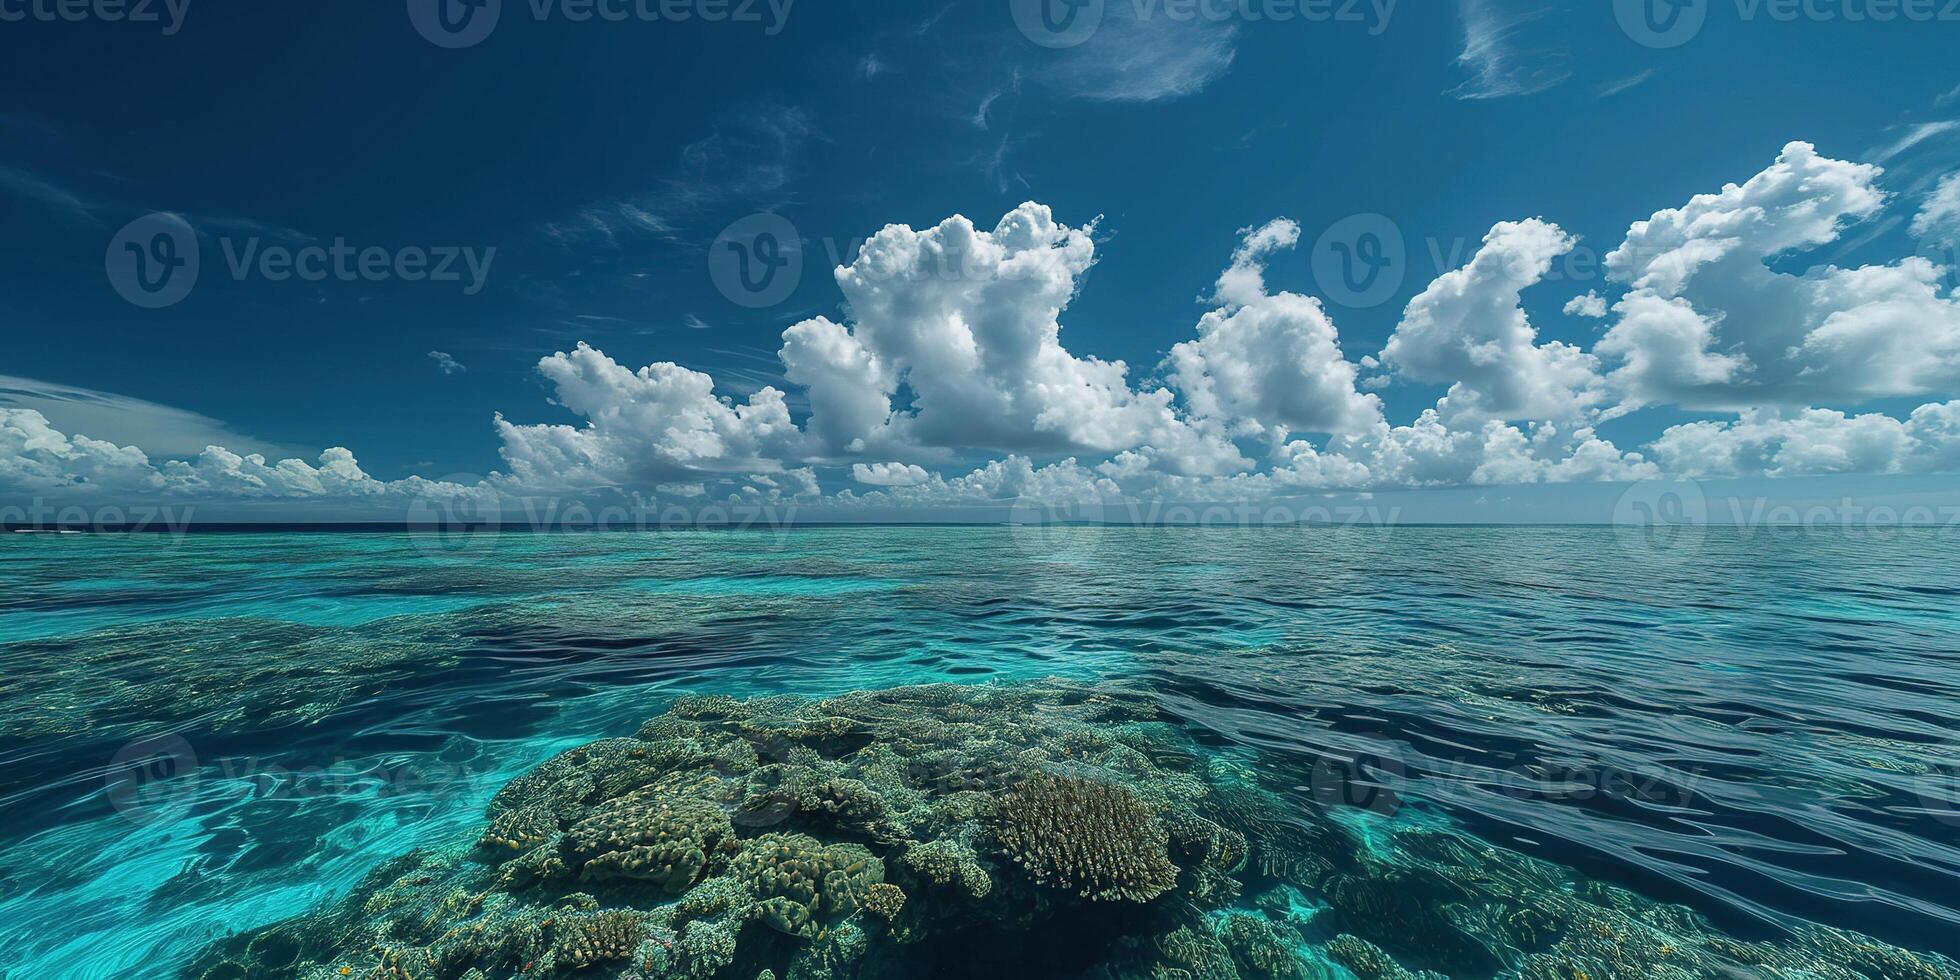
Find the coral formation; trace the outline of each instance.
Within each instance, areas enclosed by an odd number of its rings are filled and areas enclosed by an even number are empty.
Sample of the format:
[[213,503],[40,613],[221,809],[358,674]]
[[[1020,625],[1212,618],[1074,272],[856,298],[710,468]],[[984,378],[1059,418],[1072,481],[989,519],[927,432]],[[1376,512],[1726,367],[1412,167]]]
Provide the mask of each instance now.
[[863,847],[851,844],[824,845],[805,835],[768,834],[745,845],[732,863],[731,874],[756,901],[753,915],[782,933],[811,939],[827,931],[827,923],[855,912],[869,887],[883,881],[883,863]]
[[902,889],[892,884],[880,882],[868,885],[861,903],[863,907],[889,922],[895,921],[902,910],[907,897]]
[[413,852],[377,868],[346,898],[308,914],[213,943],[193,974],[214,980],[485,980],[489,977],[728,980],[1070,975],[1099,980],[1422,980],[1443,975],[1602,979],[1772,974],[1854,980],[1960,980],[1954,963],[1819,926],[1773,942],[1726,937],[1697,915],[1480,841],[1439,821],[1329,811],[1290,791],[1309,782],[1305,773],[1205,748],[1146,699],[1113,687],[1048,681],[1021,685],[914,687],[811,699],[685,696],[631,737],[602,740],[561,754],[503,787],[489,805],[484,829],[443,848]]
[[1234,913],[1225,917],[1218,930],[1220,939],[1231,957],[1241,980],[1303,980],[1306,971],[1296,949],[1297,939],[1289,941],[1263,916],[1240,913]]
[[984,898],[992,889],[992,878],[973,850],[962,842],[948,838],[942,838],[907,848],[900,858],[902,864],[925,881],[939,887],[956,887],[969,899]]
[[642,917],[637,913],[625,910],[611,910],[601,912],[567,916],[559,923],[554,950],[556,961],[571,969],[581,969],[603,962],[628,959],[638,947],[643,926]]
[[599,807],[570,827],[564,844],[580,863],[581,876],[591,881],[617,877],[645,880],[675,895],[693,885],[707,865],[708,854],[734,831],[726,813],[712,801],[682,794],[678,788],[663,783],[632,792]]
[[1154,812],[1126,788],[1090,779],[1037,774],[1017,785],[1000,803],[997,836],[1004,851],[1017,864],[1023,865],[1033,880],[1098,901],[1119,900],[1146,902],[1171,889],[1178,870],[1167,857],[1169,838]]
[[493,818],[478,843],[485,848],[499,848],[521,853],[548,841],[558,832],[557,820],[549,808],[541,806],[529,806],[507,810]]

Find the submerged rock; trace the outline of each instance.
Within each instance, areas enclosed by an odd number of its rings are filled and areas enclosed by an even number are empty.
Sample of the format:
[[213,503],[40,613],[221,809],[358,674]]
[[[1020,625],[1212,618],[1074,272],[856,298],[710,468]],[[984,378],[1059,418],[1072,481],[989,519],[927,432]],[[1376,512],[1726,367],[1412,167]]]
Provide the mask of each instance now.
[[1734,941],[1685,909],[1655,903],[1430,823],[1377,822],[1365,831],[1283,794],[1293,780],[1205,749],[1145,699],[1114,687],[1047,681],[1007,686],[930,686],[856,693],[830,699],[685,697],[630,738],[607,739],[563,753],[503,788],[490,805],[484,829],[448,847],[390,860],[336,904],[213,944],[192,974],[211,978],[463,980],[556,977],[706,980],[1070,976],[1164,980],[1366,980],[1444,975],[1588,978],[1739,975],[1960,978],[1954,964],[1822,927],[1776,943]]

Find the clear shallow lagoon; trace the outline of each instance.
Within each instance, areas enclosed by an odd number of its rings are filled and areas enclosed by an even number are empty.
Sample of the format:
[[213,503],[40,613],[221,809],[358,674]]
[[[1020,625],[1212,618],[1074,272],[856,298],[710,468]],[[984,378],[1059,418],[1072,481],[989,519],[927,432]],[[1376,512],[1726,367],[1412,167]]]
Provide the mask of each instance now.
[[1686,904],[1735,937],[1769,940],[1815,924],[1856,931],[1911,950],[1960,956],[1960,540],[1934,530],[1886,534],[1719,529],[1663,541],[1603,528],[1149,529],[869,528],[454,537],[395,535],[8,536],[0,541],[0,973],[22,977],[175,976],[211,942],[338,898],[384,859],[474,833],[495,790],[564,748],[630,733],[682,693],[821,695],[932,682],[991,683],[1057,676],[1142,691],[1204,742],[1269,771],[1305,814],[1338,811],[1356,827],[1431,822],[1659,901]]

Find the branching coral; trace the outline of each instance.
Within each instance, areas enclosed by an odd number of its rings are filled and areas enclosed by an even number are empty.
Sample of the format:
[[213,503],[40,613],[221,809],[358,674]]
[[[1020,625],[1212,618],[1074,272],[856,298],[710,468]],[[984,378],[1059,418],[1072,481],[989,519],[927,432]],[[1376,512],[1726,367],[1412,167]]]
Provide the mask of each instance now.
[[558,923],[558,939],[553,950],[558,964],[579,970],[603,962],[629,959],[640,944],[644,926],[641,915],[630,911],[612,910],[603,912],[564,916]]
[[1037,882],[1093,900],[1148,902],[1175,885],[1178,870],[1167,856],[1168,835],[1155,813],[1127,788],[1091,779],[1038,774],[1021,783],[1002,800],[996,833],[1005,852]]
[[1350,935],[1343,934],[1330,941],[1325,948],[1329,957],[1361,980],[1443,980],[1439,975],[1409,971],[1393,960],[1386,952],[1366,941]]
[[549,841],[559,832],[557,820],[549,808],[537,805],[509,809],[495,816],[479,841],[483,847],[514,852],[522,852]]

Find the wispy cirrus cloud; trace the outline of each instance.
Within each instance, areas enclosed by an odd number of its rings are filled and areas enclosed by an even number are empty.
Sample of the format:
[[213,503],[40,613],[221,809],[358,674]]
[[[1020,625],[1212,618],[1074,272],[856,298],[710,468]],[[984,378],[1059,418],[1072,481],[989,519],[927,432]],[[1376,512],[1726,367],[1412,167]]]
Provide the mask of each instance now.
[[273,455],[300,455],[301,449],[275,444],[239,432],[220,420],[199,413],[128,396],[30,378],[0,375],[0,409],[31,410],[39,413],[58,428],[125,445],[141,445],[154,454],[167,457],[193,457],[213,445],[229,446],[243,452]]
[[1469,79],[1446,94],[1465,100],[1496,99],[1534,94],[1556,87],[1571,78],[1568,53],[1562,48],[1541,43],[1531,35],[1531,27],[1548,16],[1552,10],[1531,0],[1457,0],[1463,31],[1463,48],[1456,62],[1470,73]]
[[823,135],[810,114],[799,108],[773,105],[757,108],[684,147],[674,174],[644,191],[595,203],[541,226],[545,236],[567,247],[615,249],[632,240],[642,238],[679,240],[681,223],[709,209],[732,202],[757,210],[780,206],[787,191],[801,171],[803,155],[809,144]]
[[73,220],[89,224],[99,224],[96,212],[101,205],[83,197],[77,193],[26,171],[8,166],[0,166],[0,188],[9,194],[35,202],[50,208]]
[[1938,120],[1911,125],[1904,133],[1891,143],[1868,152],[1866,156],[1873,163],[1884,164],[1931,140],[1960,129],[1960,120]]
[[1649,81],[1659,73],[1659,69],[1652,68],[1609,82],[1599,87],[1596,91],[1597,96],[1602,99],[1612,97],[1633,89]]
[[1100,102],[1146,103],[1186,97],[1202,91],[1227,73],[1235,60],[1239,32],[1237,24],[1200,18],[1138,17],[1134,4],[1111,3],[1095,36],[1080,46],[1055,55],[1054,59],[1038,68],[1038,77],[1045,85],[1065,97]]
[[1018,95],[1021,87],[1021,75],[1018,67],[1010,72],[1008,80],[1000,86],[989,90],[982,96],[971,118],[972,125],[981,130],[986,130],[991,127],[994,107],[1004,96]]
[[[202,234],[216,231],[245,234],[296,242],[315,240],[314,236],[276,223],[231,213],[190,211],[179,203],[159,204],[133,188],[134,182],[103,171],[79,158],[56,129],[38,121],[0,113],[0,198],[11,197],[50,210],[71,223],[94,228],[117,225],[148,212],[167,210],[184,218]],[[49,175],[52,171],[64,174],[60,179]]]

